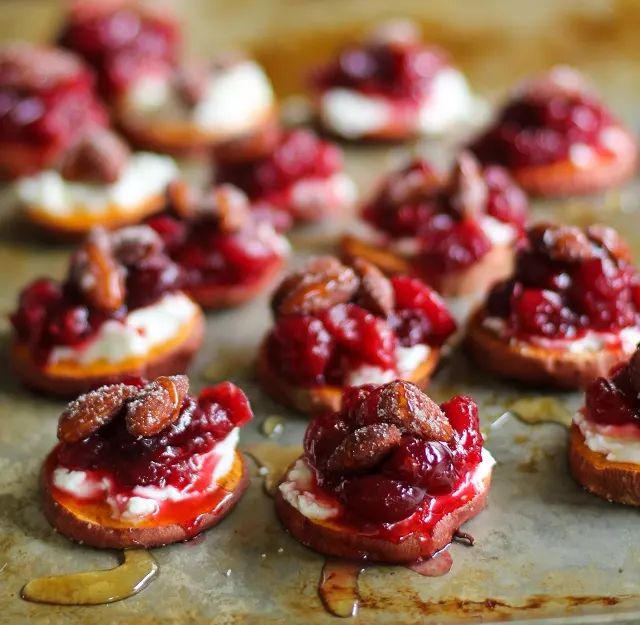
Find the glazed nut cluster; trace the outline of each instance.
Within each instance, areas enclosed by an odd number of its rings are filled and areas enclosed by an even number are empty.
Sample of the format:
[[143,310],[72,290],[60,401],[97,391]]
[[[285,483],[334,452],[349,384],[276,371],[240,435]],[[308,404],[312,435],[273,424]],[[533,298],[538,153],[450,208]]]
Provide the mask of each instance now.
[[276,317],[286,315],[309,315],[321,312],[335,305],[353,302],[377,315],[386,316],[393,310],[395,302],[393,288],[390,281],[372,264],[362,259],[356,259],[350,267],[332,257],[324,256],[312,260],[301,269],[285,278],[273,295],[272,308]]
[[[451,442],[455,433],[440,407],[411,383],[399,380],[384,386],[380,394],[372,394],[376,406],[371,406],[367,400],[362,401],[356,409],[353,417],[357,428],[343,439],[328,458],[326,468],[328,472],[338,474],[356,473],[373,468],[399,446],[403,435],[410,435],[426,441]],[[371,424],[371,415],[375,415],[376,422]]]
[[189,389],[189,381],[186,375],[162,376],[142,387],[125,384],[114,384],[101,387],[79,397],[70,403],[60,417],[58,428],[58,439],[65,443],[74,443],[86,438],[108,423],[125,408],[126,429],[133,436],[138,438],[156,435],[176,421],[180,414],[181,407]]

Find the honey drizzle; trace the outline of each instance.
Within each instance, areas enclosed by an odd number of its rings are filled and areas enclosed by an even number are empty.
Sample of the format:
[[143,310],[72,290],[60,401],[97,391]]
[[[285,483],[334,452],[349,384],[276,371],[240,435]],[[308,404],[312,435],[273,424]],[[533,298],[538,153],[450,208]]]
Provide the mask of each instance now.
[[408,569],[420,575],[428,577],[438,577],[447,574],[451,569],[453,562],[451,554],[446,548],[429,558],[417,561],[406,565]]
[[275,493],[278,485],[288,468],[302,453],[302,449],[299,445],[284,446],[269,442],[264,442],[251,445],[244,449],[245,453],[255,460],[260,468],[260,474],[264,476],[264,487],[266,492],[272,497]]
[[324,606],[328,612],[335,616],[346,618],[355,616],[358,610],[360,598],[358,586],[359,575],[365,568],[359,563],[327,558],[322,569],[318,592]]
[[22,588],[21,596],[25,601],[59,605],[97,605],[110,603],[131,597],[146,588],[158,573],[158,564],[148,550],[124,550],[122,564],[109,570],[90,571],[72,574],[42,577],[31,580]]

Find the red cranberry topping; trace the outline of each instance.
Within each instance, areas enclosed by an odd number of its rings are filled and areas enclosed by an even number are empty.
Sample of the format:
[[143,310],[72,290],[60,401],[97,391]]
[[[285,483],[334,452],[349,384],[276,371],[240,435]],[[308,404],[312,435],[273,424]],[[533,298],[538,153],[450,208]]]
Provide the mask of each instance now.
[[0,158],[0,168],[11,176],[28,175],[54,163],[62,151],[71,144],[76,137],[93,125],[105,125],[107,120],[106,112],[97,100],[93,91],[93,79],[89,71],[72,56],[59,50],[35,47],[28,44],[7,45],[0,52],[0,145],[21,147],[34,153],[27,159],[18,156],[12,151],[8,151],[6,162]]
[[638,403],[637,394],[628,394],[618,387],[614,381],[603,378],[597,378],[588,385],[586,392],[586,415],[589,420],[601,425],[618,425],[635,424],[640,425],[640,407]]
[[353,89],[369,95],[377,95],[395,99],[403,99],[418,100],[428,92],[434,78],[439,71],[449,64],[445,55],[439,48],[427,47],[415,42],[383,41],[378,40],[362,45],[354,45],[346,47],[338,54],[337,58],[325,67],[318,70],[313,77],[315,87],[320,91],[338,87]]
[[136,438],[129,433],[126,427],[124,415],[125,409],[111,421],[89,437],[76,443],[59,445],[57,455],[59,464],[70,469],[105,471],[112,475],[118,487],[128,489],[137,485],[170,486],[181,488],[193,481],[193,455],[207,453],[235,427],[241,427],[253,417],[247,397],[239,388],[227,381],[215,386],[204,389],[197,400],[187,396],[184,402],[178,419],[155,436]]
[[[378,386],[369,385],[346,389],[343,396],[343,407],[339,413],[320,415],[311,422],[305,435],[304,444],[305,455],[316,472],[320,485],[336,493],[350,515],[367,522],[393,523],[412,515],[426,498],[450,493],[459,481],[481,461],[482,437],[479,431],[477,407],[470,397],[457,396],[441,406],[444,415],[455,431],[452,441],[430,440],[407,430],[397,447],[395,443],[390,453],[355,475],[349,472],[342,474],[327,470],[327,461],[339,445],[354,431],[362,432],[363,422],[370,426],[395,422],[397,415],[386,415],[384,409],[380,410],[380,398],[393,384]],[[410,384],[403,383],[427,401],[417,388]],[[423,431],[436,431],[433,427]]]
[[[616,123],[609,112],[592,94],[580,89],[565,89],[556,84],[556,88],[538,88],[534,86],[516,95],[501,111],[496,122],[474,142],[471,148],[482,162],[496,163],[512,168],[534,166],[563,161],[569,158],[572,145],[583,144],[600,151],[608,151],[602,142],[601,131]],[[547,80],[552,84],[556,79],[552,72]]]
[[272,204],[277,207],[283,204],[283,198],[294,183],[304,179],[325,179],[342,170],[343,164],[342,152],[336,145],[319,139],[313,132],[304,128],[283,132],[277,144],[271,154],[251,161],[219,163],[216,178],[218,183],[231,183],[244,191],[253,200]]
[[122,3],[118,6],[106,6],[99,2],[90,1],[79,3],[70,13],[65,26],[59,36],[59,44],[76,52],[95,68],[100,78],[102,88],[109,94],[122,91],[134,80],[144,73],[174,66],[178,58],[181,39],[179,27],[175,21],[168,16],[133,2]]
[[615,256],[601,241],[574,227],[547,225],[533,226],[528,233],[528,241],[517,254],[515,276],[494,286],[489,296],[487,306],[489,315],[507,319],[509,327],[516,335],[526,339],[532,336],[551,338],[575,338],[590,330],[605,332],[615,332],[638,323],[638,276],[635,270],[623,256]]

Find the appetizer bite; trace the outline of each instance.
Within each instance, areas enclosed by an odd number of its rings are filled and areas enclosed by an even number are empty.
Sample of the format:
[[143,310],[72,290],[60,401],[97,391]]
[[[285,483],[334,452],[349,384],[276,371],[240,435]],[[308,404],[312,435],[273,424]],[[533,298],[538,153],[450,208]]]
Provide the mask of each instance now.
[[230,183],[245,191],[255,207],[275,213],[274,217],[281,229],[288,227],[289,222],[311,222],[337,214],[355,203],[356,191],[355,183],[344,172],[343,154],[338,146],[320,139],[311,131],[304,128],[281,132],[275,145],[269,154],[241,161],[220,160],[217,165],[216,178],[217,183]]
[[279,486],[275,503],[278,516],[290,533],[303,544],[323,554],[357,560],[393,563],[406,563],[430,557],[450,543],[456,530],[485,507],[495,460],[483,446],[483,438],[479,430],[477,406],[470,397],[458,396],[439,406],[412,384],[402,381],[394,381],[379,387],[369,385],[345,390],[342,410],[319,415],[310,424],[304,437],[304,453],[291,467]]
[[55,236],[70,237],[85,235],[96,225],[110,229],[136,223],[165,207],[167,185],[179,175],[178,167],[170,157],[144,152],[132,153],[124,142],[113,132],[105,128],[94,126],[81,134],[61,153],[55,165],[36,174],[18,179],[15,184],[15,194],[26,218]]
[[444,51],[421,42],[417,31],[411,23],[385,25],[363,42],[348,45],[323,67],[317,69],[312,76],[316,112],[320,123],[325,130],[346,140],[406,140],[421,134],[442,134],[476,122],[484,111],[484,105],[473,96],[462,73],[452,65]]
[[243,457],[236,449],[240,427],[252,419],[252,411],[246,396],[239,388],[227,381],[205,389],[196,397],[188,395],[189,383],[185,375],[174,375],[147,382],[141,378],[130,378],[121,383],[103,386],[73,400],[59,417],[58,443],[45,460],[41,475],[42,500],[45,516],[56,531],[77,542],[100,548],[149,548],[189,539],[222,520],[238,501],[248,485],[248,475]]
[[489,295],[485,306],[476,312],[468,328],[467,343],[470,353],[483,368],[503,377],[533,384],[543,384],[572,389],[585,385],[595,378],[606,374],[616,364],[626,361],[640,339],[640,282],[627,245],[616,231],[603,225],[593,225],[583,230],[575,226],[541,223],[528,228],[526,242],[519,251],[513,276],[494,286]]
[[352,267],[344,265],[332,257],[318,257],[284,279],[272,298],[275,325],[264,340],[258,359],[258,375],[265,392],[281,402],[306,413],[340,409],[343,387],[374,383],[383,383],[399,378],[407,379],[422,387],[426,385],[440,358],[440,348],[455,330],[456,325],[441,298],[420,280],[404,276],[387,279],[372,265],[361,259],[355,260]]
[[290,251],[290,246],[285,237],[277,233],[270,222],[251,210],[246,194],[230,185],[221,185],[199,194],[179,183],[170,186],[171,212],[149,219],[148,224],[164,240],[166,251],[182,270],[182,286],[203,307],[209,309],[235,306],[252,299],[269,287],[281,269]]
[[507,167],[524,189],[533,194],[544,196],[563,196],[599,192],[618,185],[633,175],[637,159],[637,145],[635,140],[590,89],[579,72],[567,67],[557,67],[545,74],[526,81],[517,87],[490,127],[475,140],[471,148],[483,163],[494,163]]
[[363,206],[362,222],[355,227],[354,234],[343,237],[342,252],[346,258],[363,257],[388,274],[411,274],[419,276],[443,295],[461,321],[495,282],[509,275],[512,271],[516,245],[522,237],[528,210],[527,198],[503,168],[495,166],[481,167],[472,155],[465,152],[458,157],[448,180],[444,179],[424,160],[413,161],[399,171],[390,174],[374,197]]
[[570,432],[568,453],[571,472],[575,479],[589,491],[609,501],[640,507],[640,349],[636,349],[629,362],[614,368],[608,377],[600,377],[591,382],[587,388],[585,405],[574,417]]
[[162,239],[149,226],[132,226],[109,234],[103,229],[95,229],[72,257],[66,279],[61,283],[48,279],[37,279],[21,292],[17,310],[10,316],[14,331],[11,359],[14,370],[25,384],[37,390],[56,395],[73,395],[105,384],[119,382],[131,375],[150,377],[184,372],[203,341],[204,319],[199,306],[181,290],[181,270],[165,253]]
[[93,77],[88,68],[74,55],[57,49],[20,42],[0,46],[0,179],[11,179],[35,173],[54,164],[65,149],[90,126],[104,126],[107,121],[106,112],[95,96]]
[[135,144],[149,149],[174,153],[190,152],[271,131],[276,119],[276,109],[270,83],[260,66],[253,61],[237,55],[227,55],[209,63],[183,62],[179,59],[182,45],[180,27],[172,15],[136,1],[104,2],[85,0],[75,4],[58,39],[62,45],[76,52],[95,68],[100,77],[103,92],[122,128]]

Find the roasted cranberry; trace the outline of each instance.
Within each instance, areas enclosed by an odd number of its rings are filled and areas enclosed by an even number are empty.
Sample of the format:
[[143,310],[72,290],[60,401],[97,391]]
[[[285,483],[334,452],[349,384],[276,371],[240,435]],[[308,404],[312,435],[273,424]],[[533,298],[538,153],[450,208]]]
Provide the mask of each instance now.
[[517,298],[522,292],[522,285],[514,279],[508,279],[494,285],[489,294],[487,300],[487,311],[490,316],[504,318],[508,317],[511,311],[511,304],[512,298]]
[[126,279],[127,303],[130,308],[135,308],[149,305],[156,301],[166,292],[179,288],[181,283],[181,272],[179,266],[163,255],[157,255],[134,267],[130,268]]
[[50,314],[48,320],[46,330],[46,340],[52,344],[69,345],[75,345],[82,342],[90,335],[92,330],[90,320],[89,311],[87,307],[82,305],[77,305],[58,309]]
[[281,316],[272,332],[269,345],[272,358],[278,365],[285,376],[295,383],[303,385],[323,384],[325,371],[334,348],[334,340],[320,319],[308,316]]
[[467,470],[477,465],[481,460],[483,438],[479,430],[479,418],[477,405],[471,397],[459,395],[440,405],[456,433],[456,449],[455,462],[458,467],[462,466]]
[[528,214],[528,202],[526,194],[513,180],[505,168],[494,166],[489,166],[483,169],[483,174],[489,193],[487,204],[487,214],[503,222],[512,224],[523,230]]
[[23,290],[20,295],[18,309],[9,317],[19,337],[24,340],[34,339],[37,341],[42,331],[48,309],[58,303],[62,297],[61,289],[54,281],[44,278],[36,280]]
[[435,441],[426,441],[408,437],[403,443],[384,464],[383,471],[390,476],[411,485],[418,486],[425,489],[429,495],[441,495],[451,492],[458,478],[457,470],[454,465],[453,452],[446,444]]
[[456,324],[441,297],[432,289],[418,279],[405,276],[397,276],[392,278],[392,283],[395,295],[396,307],[389,320],[392,327],[396,330],[401,344],[410,346],[419,343],[424,343],[435,346],[443,344],[456,329]]
[[349,426],[345,423],[340,414],[334,413],[326,413],[315,417],[306,430],[303,443],[305,453],[313,466],[317,468],[321,474],[325,467],[326,462],[328,458],[350,430]]
[[366,363],[387,369],[395,367],[395,360],[396,336],[385,320],[379,318],[353,303],[333,306],[323,314],[322,318],[327,329],[334,339],[337,347],[348,360],[353,361],[361,360]]
[[354,387],[347,387],[343,390],[342,397],[342,413],[349,423],[353,423],[357,413],[363,403],[378,386],[371,383]]
[[187,231],[187,227],[184,222],[167,215],[161,215],[152,218],[146,223],[159,234],[168,250],[172,251],[183,243],[186,237]]
[[640,424],[640,414],[637,396],[625,394],[614,382],[603,378],[598,378],[589,384],[586,390],[586,415],[588,419],[602,425],[624,425],[632,423]]
[[344,481],[338,491],[341,500],[350,511],[368,521],[388,523],[396,522],[406,518],[415,512],[426,496],[426,491],[422,488],[408,485],[400,481],[381,475],[374,474],[354,477]]
[[576,317],[565,305],[562,298],[559,294],[552,291],[540,289],[525,289],[522,293],[514,295],[511,301],[511,313],[510,320],[513,328],[517,333],[536,335],[552,338],[571,336],[575,329]]
[[236,386],[228,382],[224,382],[214,386],[205,388],[200,394],[198,400],[198,408],[202,413],[202,417],[206,422],[206,429],[212,433],[216,438],[223,438],[235,427],[241,427],[253,418],[247,396]]

